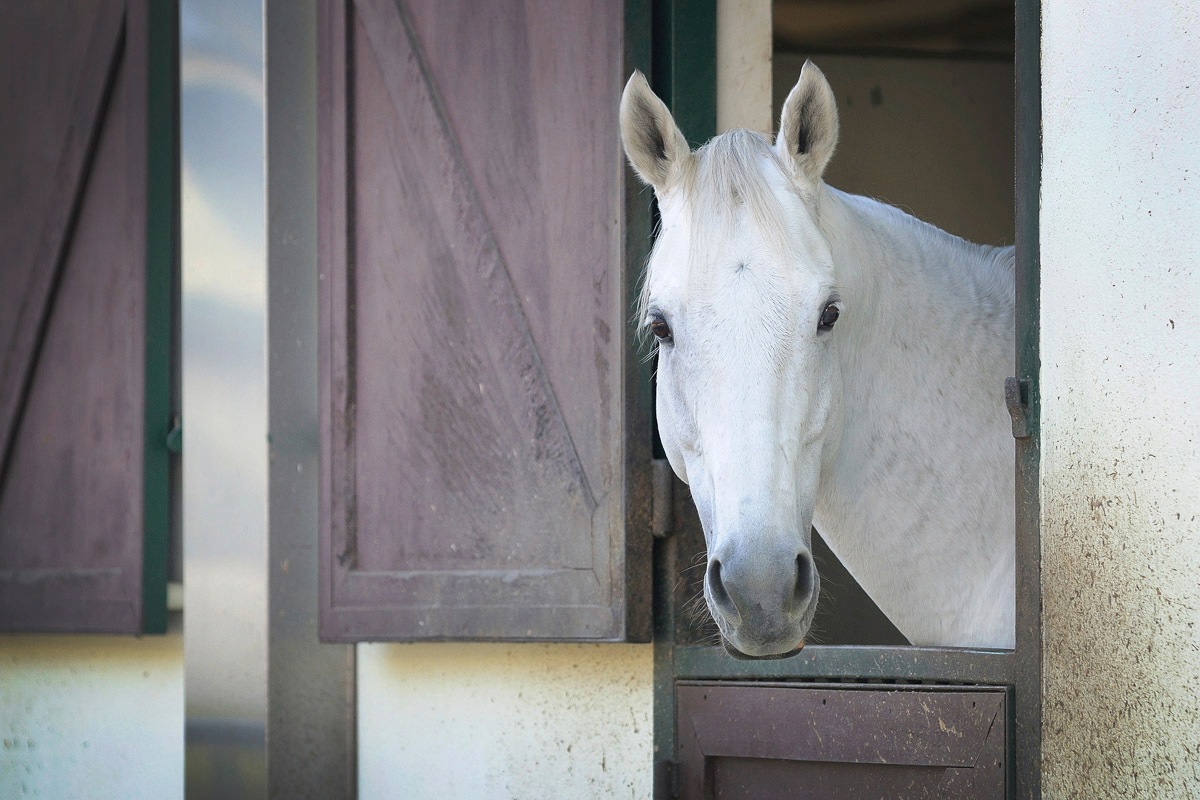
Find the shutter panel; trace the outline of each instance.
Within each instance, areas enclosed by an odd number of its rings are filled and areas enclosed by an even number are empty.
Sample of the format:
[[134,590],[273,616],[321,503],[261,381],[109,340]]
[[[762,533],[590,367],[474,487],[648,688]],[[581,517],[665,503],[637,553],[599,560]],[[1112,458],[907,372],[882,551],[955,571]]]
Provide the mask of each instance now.
[[996,687],[908,687],[842,683],[837,685],[713,682],[678,682],[676,689],[680,798],[831,798],[835,799],[936,797],[1000,800],[1009,796],[1009,711],[1005,688]]
[[419,2],[327,0],[321,7],[319,71],[321,402],[322,423],[321,634],[325,639],[618,639],[648,638],[649,512],[640,464],[649,467],[647,417],[627,388],[638,369],[628,330],[630,294],[624,270],[626,195],[616,115],[623,81],[623,8],[617,2]]
[[[0,245],[7,256],[0,274],[0,630],[141,632],[165,626],[165,556],[147,567],[143,534],[152,521],[160,538],[165,538],[165,521],[145,519],[148,483],[164,495],[151,504],[166,516],[165,445],[157,472],[146,471],[144,428],[148,393],[162,406],[170,391],[165,367],[147,384],[148,350],[164,355],[170,348],[170,312],[156,311],[167,329],[147,325],[148,101],[149,19],[145,2],[107,1],[90,3],[7,3],[0,47],[0,102],[9,123],[0,128],[0,163],[5,164],[0,192]],[[170,252],[165,285],[160,274],[154,284],[170,304]],[[143,570],[156,579],[154,587],[143,584]],[[165,554],[165,542],[157,542],[150,552]],[[143,592],[160,603],[145,607]]]

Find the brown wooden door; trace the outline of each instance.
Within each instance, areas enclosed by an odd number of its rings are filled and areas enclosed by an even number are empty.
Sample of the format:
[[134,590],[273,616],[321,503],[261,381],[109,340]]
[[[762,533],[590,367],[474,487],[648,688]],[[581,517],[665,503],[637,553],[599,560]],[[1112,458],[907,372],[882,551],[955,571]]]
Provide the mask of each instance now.
[[626,73],[621,2],[327,0],[320,4],[319,80],[321,397],[322,413],[321,634],[326,639],[645,639],[649,633],[648,412],[628,324],[625,176],[617,128],[618,100]]
[[925,798],[972,798],[1001,800],[1007,796],[1007,718],[1005,689],[983,687],[814,686],[720,682],[680,682],[677,686],[679,753],[678,798],[711,798],[855,800]]
[[[170,294],[173,271],[173,117],[169,107],[173,21],[157,32],[168,41],[152,42],[150,9],[144,0],[106,0],[87,4],[5,2],[0,35],[0,105],[6,117],[0,131],[0,249],[6,254],[0,273],[0,630],[141,632],[165,627],[167,460],[165,441],[169,419]],[[150,58],[159,51],[167,55],[154,84],[167,103],[163,141],[152,142]],[[151,204],[151,149],[158,154],[158,203]]]

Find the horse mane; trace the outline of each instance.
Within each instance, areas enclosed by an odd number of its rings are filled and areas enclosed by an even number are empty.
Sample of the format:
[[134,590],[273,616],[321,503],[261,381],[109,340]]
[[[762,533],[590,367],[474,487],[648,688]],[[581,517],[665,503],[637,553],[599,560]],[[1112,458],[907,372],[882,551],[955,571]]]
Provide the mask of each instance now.
[[994,246],[977,244],[942,229],[884,201],[860,195],[855,195],[828,187],[848,207],[854,207],[867,217],[886,224],[873,226],[876,235],[906,237],[911,244],[911,254],[918,257],[913,263],[913,269],[929,273],[929,285],[959,298],[961,310],[969,313],[978,321],[996,327],[999,333],[1010,333],[1014,324],[1015,306],[1014,280],[1015,272],[1015,249],[1011,246]]

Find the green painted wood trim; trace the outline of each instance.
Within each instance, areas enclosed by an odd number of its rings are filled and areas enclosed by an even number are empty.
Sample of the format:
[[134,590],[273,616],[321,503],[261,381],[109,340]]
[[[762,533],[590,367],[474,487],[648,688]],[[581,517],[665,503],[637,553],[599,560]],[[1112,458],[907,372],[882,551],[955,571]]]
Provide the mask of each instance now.
[[700,146],[717,133],[716,64],[716,0],[656,0],[653,11],[654,38],[653,71],[650,77],[651,86],[672,111],[677,123],[692,147]]
[[[694,148],[716,135],[716,0],[652,0],[650,17],[651,37],[650,70],[646,73],[652,87],[672,111],[678,124]],[[676,757],[676,717],[675,682],[678,670],[675,636],[677,613],[674,590],[678,577],[678,536],[654,542],[654,798],[669,798],[675,795],[677,777],[674,768]]]
[[[625,386],[625,558],[624,602],[626,618],[624,640],[634,642],[650,642],[653,637],[653,546],[650,531],[653,500],[651,465],[653,450],[653,410],[652,365],[642,358],[637,333],[636,309],[643,270],[653,238],[652,192],[644,186],[627,165],[620,142],[613,142],[624,170],[622,283],[624,313],[620,326],[623,349],[623,370]],[[623,33],[622,86],[634,70],[651,73],[651,0],[627,0],[623,7]],[[613,108],[609,112],[616,115],[619,109]]]
[[788,659],[745,661],[733,659],[719,647],[686,646],[675,648],[676,675],[679,679],[800,680],[824,680],[930,682],[999,685],[1011,684],[1015,661],[1012,652],[945,648],[849,646],[809,646],[797,655]]
[[146,277],[143,525],[144,533],[142,584],[142,630],[146,633],[166,633],[168,561],[172,512],[172,459],[166,439],[172,426],[173,375],[178,363],[175,332],[178,286],[179,202],[178,163],[178,0],[150,0],[148,7],[148,94],[147,135]]
[[1017,592],[1016,671],[1014,676],[1013,775],[1013,796],[1027,800],[1041,797],[1042,641],[1041,545],[1040,536],[1040,204],[1042,148],[1041,89],[1041,0],[1016,0],[1015,51],[1016,114],[1015,217],[1016,239],[1016,377],[1028,383],[1027,428],[1030,435],[1016,441],[1016,536]]

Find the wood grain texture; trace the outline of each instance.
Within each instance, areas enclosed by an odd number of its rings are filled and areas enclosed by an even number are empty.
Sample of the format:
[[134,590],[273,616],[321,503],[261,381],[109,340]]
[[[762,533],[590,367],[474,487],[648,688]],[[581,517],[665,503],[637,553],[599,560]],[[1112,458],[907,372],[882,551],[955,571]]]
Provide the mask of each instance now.
[[[70,245],[70,229],[76,218],[121,51],[124,7],[120,2],[105,2],[92,8],[96,16],[75,18],[67,6],[22,7],[23,15],[5,25],[13,41],[5,42],[6,75],[22,74],[22,79],[6,83],[6,109],[23,124],[4,126],[3,162],[14,166],[1,195],[5,244],[12,244],[11,261],[0,277],[0,293],[8,299],[0,306],[0,384],[11,389],[0,394],[0,465],[8,460],[56,286]],[[59,34],[68,42],[60,65],[58,48],[50,45]]]
[[680,773],[684,797],[810,797],[814,798],[909,797],[1005,798],[1007,776],[1007,702],[1003,689],[860,686],[845,688],[776,684],[682,683],[677,686]]
[[615,116],[621,83],[621,7],[608,1],[562,5],[528,1],[416,3],[370,0],[347,4],[331,0],[322,5],[320,124],[323,479],[322,484],[322,635],[328,638],[622,638],[625,626],[624,335],[626,300],[622,231],[624,187]]
[[142,3],[91,3],[84,14],[52,4],[22,4],[17,37],[27,37],[16,50],[2,49],[4,59],[19,58],[22,70],[0,68],[18,79],[7,84],[6,106],[29,109],[22,126],[7,126],[2,146],[5,163],[19,165],[5,184],[3,245],[21,256],[6,265],[0,297],[0,352],[4,358],[4,381],[0,388],[7,438],[0,474],[0,630],[140,632],[141,622],[145,274],[146,100],[145,36],[126,36],[128,20],[145,20]]

